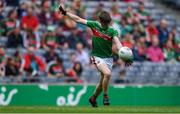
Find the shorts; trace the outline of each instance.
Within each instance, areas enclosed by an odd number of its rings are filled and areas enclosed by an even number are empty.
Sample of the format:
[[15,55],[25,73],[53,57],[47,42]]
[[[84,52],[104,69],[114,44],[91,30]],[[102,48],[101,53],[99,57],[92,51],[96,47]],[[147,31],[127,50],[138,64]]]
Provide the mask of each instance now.
[[113,62],[113,58],[102,58],[94,56],[91,56],[90,59],[91,63],[92,63],[97,67],[101,64],[106,64],[110,70],[112,70]]

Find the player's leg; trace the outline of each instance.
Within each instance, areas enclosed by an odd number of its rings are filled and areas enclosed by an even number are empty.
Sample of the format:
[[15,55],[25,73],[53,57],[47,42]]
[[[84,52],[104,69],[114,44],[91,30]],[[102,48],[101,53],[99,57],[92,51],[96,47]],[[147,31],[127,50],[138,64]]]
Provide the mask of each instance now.
[[102,91],[102,84],[104,76],[102,72],[100,71],[98,67],[99,67],[100,64],[104,63],[103,60],[97,57],[93,57],[93,55],[90,59],[91,63],[95,65],[96,69],[97,68],[101,75],[99,83],[98,83],[94,92],[94,95],[93,95],[95,98],[96,99]]
[[102,84],[104,76],[101,72],[101,75],[99,83],[98,83],[94,92],[94,95],[92,95],[96,98],[95,99],[99,96],[102,91]]
[[100,65],[99,64],[98,69],[102,72],[103,76],[102,86],[104,94],[104,98],[103,101],[104,105],[109,105],[108,92],[109,81],[111,76],[111,71],[108,67],[106,63],[105,65],[104,63]]
[[[89,99],[89,101],[92,106],[93,107],[97,107],[97,104],[96,99],[100,94],[102,92],[102,88],[103,76],[101,72],[101,75],[99,83],[98,83],[94,92],[93,97],[92,95]],[[91,57],[90,60],[92,64],[94,64],[97,69],[98,69],[97,65],[98,65],[99,62],[100,64],[99,60],[95,59],[95,57]]]
[[102,86],[104,94],[104,96],[103,101],[104,105],[109,105],[110,103],[109,104],[108,91],[109,83],[111,75],[111,71],[113,64],[113,59],[111,58],[105,58],[101,59],[102,62],[98,66],[99,71],[102,72],[103,76]]
[[[104,94],[104,98],[103,101],[104,105],[109,105],[108,92],[108,87],[111,74],[110,66],[111,67],[112,67],[113,61],[110,59],[107,60],[107,61],[104,59],[102,59],[98,57],[91,57],[91,62],[94,63],[97,68],[100,73],[101,71],[101,78],[100,82],[97,86],[97,89],[95,91],[95,96],[97,99],[97,96],[101,93],[99,92],[103,90]],[[91,100],[93,101],[94,101],[93,104],[92,105],[91,101],[90,102],[93,107],[93,105],[94,103],[95,105],[96,99],[95,98]],[[92,96],[90,99],[93,98]]]
[[89,101],[93,107],[97,107],[97,104],[96,100],[98,96],[99,96],[102,91],[102,87],[103,77],[102,72],[101,75],[99,83],[98,83],[94,92],[93,96],[90,97]]

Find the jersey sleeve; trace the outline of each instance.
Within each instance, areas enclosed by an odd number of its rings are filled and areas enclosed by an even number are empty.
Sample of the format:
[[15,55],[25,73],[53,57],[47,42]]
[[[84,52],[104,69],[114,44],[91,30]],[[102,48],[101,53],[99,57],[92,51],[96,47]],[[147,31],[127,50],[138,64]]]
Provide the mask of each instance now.
[[87,20],[87,26],[91,28],[96,28],[94,27],[98,26],[98,22],[94,21]]
[[112,34],[113,38],[116,36],[118,37],[118,32],[119,31],[115,30],[113,32],[113,36]]

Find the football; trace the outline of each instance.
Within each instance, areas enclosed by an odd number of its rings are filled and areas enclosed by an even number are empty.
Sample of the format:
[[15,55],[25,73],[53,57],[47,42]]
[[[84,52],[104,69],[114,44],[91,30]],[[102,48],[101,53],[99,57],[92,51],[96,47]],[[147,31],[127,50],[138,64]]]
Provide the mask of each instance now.
[[121,59],[127,61],[128,60],[132,60],[133,59],[133,55],[132,50],[128,47],[123,47],[119,50],[118,54],[120,58]]

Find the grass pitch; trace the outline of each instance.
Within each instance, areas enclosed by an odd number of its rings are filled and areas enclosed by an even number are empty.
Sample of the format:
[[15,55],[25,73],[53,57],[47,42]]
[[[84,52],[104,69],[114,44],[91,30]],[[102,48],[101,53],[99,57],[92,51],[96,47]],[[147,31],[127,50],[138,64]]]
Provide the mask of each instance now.
[[0,113],[16,113],[20,114],[21,113],[72,113],[95,113],[93,114],[102,113],[106,113],[111,114],[109,113],[114,113],[131,114],[129,113],[137,114],[141,113],[146,114],[146,113],[150,114],[154,114],[159,113],[165,114],[169,113],[170,114],[175,113],[180,114],[180,106],[178,107],[160,106],[155,107],[147,106],[148,107],[144,106],[140,107],[139,105],[138,107],[132,106],[109,106],[104,107],[104,106],[96,108],[93,108],[89,106],[85,107],[81,106],[73,107],[60,107],[38,106],[27,107],[25,106],[0,106]]

